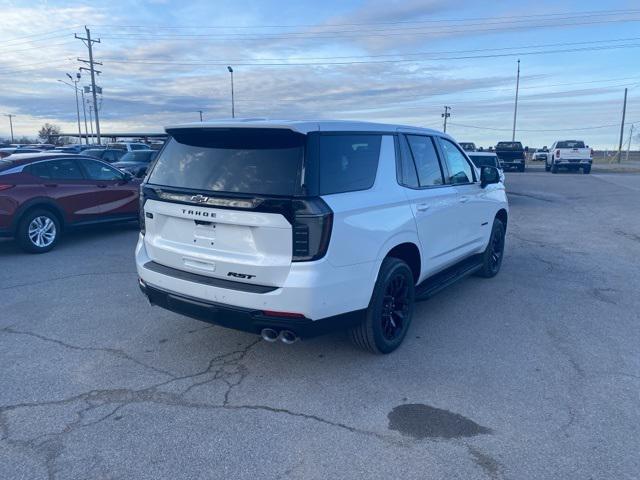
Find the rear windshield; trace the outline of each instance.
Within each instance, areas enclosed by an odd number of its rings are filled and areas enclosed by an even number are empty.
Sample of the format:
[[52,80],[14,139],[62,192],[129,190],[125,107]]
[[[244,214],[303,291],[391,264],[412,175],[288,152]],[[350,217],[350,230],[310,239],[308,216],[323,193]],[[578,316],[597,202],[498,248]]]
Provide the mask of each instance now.
[[138,162],[149,163],[155,156],[157,152],[150,150],[145,150],[143,151],[139,151],[129,152],[122,156],[119,161],[122,162]]
[[523,148],[521,143],[519,142],[499,142],[496,147],[496,149],[505,150],[522,150]]
[[557,142],[556,147],[561,149],[568,148],[585,148],[585,145],[583,141],[559,141],[561,142]]
[[305,135],[282,129],[199,129],[181,129],[168,132],[173,136],[160,155],[148,179],[150,184],[218,192],[241,193],[271,195],[293,195],[298,193],[301,183],[300,176],[303,162]]
[[482,156],[474,155],[470,154],[469,156],[475,166],[479,168],[483,166],[487,166],[498,167],[498,161],[496,156]]
[[[198,190],[259,195],[297,196],[302,195],[325,195],[369,189],[374,185],[380,154],[382,135],[365,133],[315,132],[305,135],[284,129],[264,128],[212,129],[177,129],[169,132],[172,137],[157,159],[148,179],[149,184]],[[120,160],[125,161],[141,152],[131,152]]]
[[111,143],[107,145],[107,148],[111,149],[122,150],[127,150],[127,146],[125,144]]

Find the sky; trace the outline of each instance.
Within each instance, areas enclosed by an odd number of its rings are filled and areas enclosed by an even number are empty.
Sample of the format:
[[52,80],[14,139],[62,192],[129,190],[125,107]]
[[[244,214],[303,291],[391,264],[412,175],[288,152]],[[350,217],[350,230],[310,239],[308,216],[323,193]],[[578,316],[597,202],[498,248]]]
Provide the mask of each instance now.
[[[95,59],[103,63],[96,83],[104,89],[99,105],[102,132],[142,131],[159,132],[167,125],[199,120],[199,109],[206,121],[231,117],[231,86],[227,65],[234,67],[235,117],[262,117],[280,119],[345,119],[407,124],[441,130],[444,105],[452,107],[447,130],[455,139],[485,146],[511,139],[518,58],[521,66],[516,139],[531,147],[549,145],[559,139],[581,139],[594,148],[617,148],[625,87],[629,88],[625,145],[633,122],[640,133],[640,4],[636,1],[528,1],[414,0],[234,1],[112,0],[108,2],[20,1],[0,0],[0,114],[14,114],[14,136],[34,136],[44,122],[54,123],[67,132],[78,132],[74,88],[61,82],[83,65],[76,59],[87,58],[87,46],[73,34],[85,35],[85,25],[100,42],[93,45]],[[0,115],[0,137],[9,138],[9,117]],[[88,85],[89,77],[84,70],[79,85]],[[640,136],[631,147],[640,148]]]

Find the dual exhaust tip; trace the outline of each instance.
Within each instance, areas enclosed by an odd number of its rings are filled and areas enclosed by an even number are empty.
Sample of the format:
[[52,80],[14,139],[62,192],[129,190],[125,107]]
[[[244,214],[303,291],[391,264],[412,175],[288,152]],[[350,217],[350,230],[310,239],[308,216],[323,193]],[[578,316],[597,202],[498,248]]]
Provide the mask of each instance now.
[[283,330],[279,332],[277,330],[270,328],[265,328],[261,330],[261,335],[264,340],[271,343],[275,342],[279,339],[286,344],[292,344],[298,342],[299,338],[295,333],[289,330]]

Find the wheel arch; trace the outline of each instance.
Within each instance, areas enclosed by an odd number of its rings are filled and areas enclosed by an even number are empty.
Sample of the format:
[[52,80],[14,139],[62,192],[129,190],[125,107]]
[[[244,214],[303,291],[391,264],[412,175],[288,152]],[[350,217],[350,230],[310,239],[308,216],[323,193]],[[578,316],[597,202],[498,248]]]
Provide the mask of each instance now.
[[23,217],[28,213],[36,209],[41,209],[49,211],[56,216],[62,229],[64,229],[66,221],[63,209],[52,200],[45,197],[46,198],[35,198],[27,202],[20,207],[16,213],[12,225],[12,230],[14,233]]
[[502,208],[496,213],[495,218],[499,220],[503,223],[505,231],[506,232],[508,220],[508,213],[506,209]]

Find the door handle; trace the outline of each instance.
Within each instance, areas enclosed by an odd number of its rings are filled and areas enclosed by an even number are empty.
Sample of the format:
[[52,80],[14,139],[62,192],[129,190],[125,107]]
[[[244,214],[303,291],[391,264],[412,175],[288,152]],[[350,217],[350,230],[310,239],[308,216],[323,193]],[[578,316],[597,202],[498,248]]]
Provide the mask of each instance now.
[[418,204],[416,208],[418,210],[416,211],[422,212],[427,211],[430,207],[430,205],[425,203],[421,204]]
[[98,184],[97,187],[100,188],[105,188],[108,186],[103,184]]
[[460,201],[461,203],[465,203],[469,201],[469,196],[465,196],[467,195],[460,197]]

